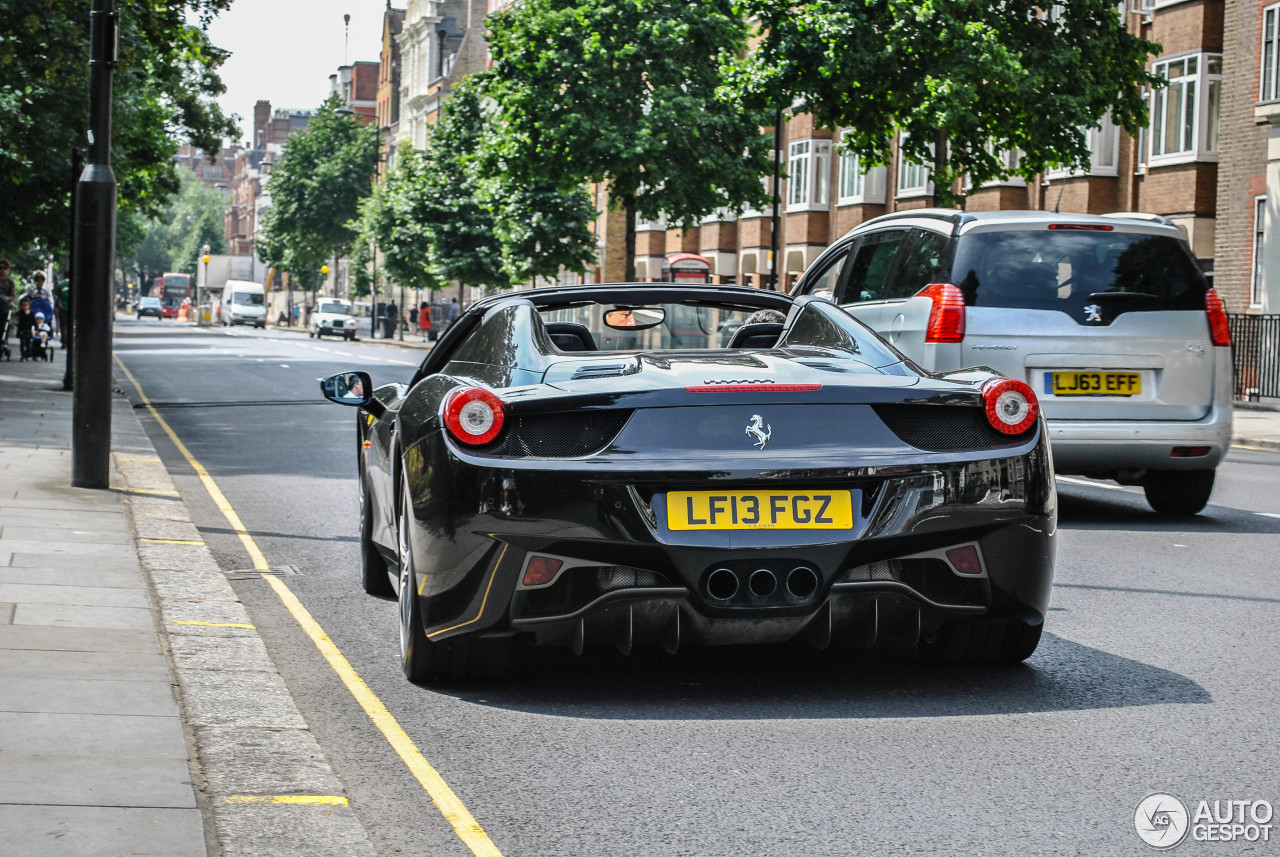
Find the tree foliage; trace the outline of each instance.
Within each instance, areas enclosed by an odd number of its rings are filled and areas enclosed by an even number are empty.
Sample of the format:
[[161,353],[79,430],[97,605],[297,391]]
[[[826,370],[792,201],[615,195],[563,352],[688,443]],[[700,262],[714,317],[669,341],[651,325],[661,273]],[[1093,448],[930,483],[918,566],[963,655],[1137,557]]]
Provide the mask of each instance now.
[[212,254],[225,254],[224,215],[227,201],[221,192],[207,188],[190,170],[178,171],[180,190],[157,216],[147,218],[136,212],[120,218],[118,227],[119,263],[122,269],[134,271],[139,283],[145,285],[164,272],[185,272],[195,274],[203,246],[208,245]]
[[[51,255],[64,251],[69,238],[73,149],[84,146],[88,122],[88,58],[89,4],[80,0],[0,0],[0,190],[10,202],[0,223],[0,251],[11,252],[26,245],[39,244]],[[239,136],[234,121],[223,115],[215,100],[225,89],[216,71],[229,54],[211,44],[204,30],[214,16],[230,7],[231,0],[117,0],[121,20],[119,65],[114,76],[113,157],[121,215],[157,215],[178,188],[178,177],[171,159],[184,139],[205,150],[218,151],[224,138]]]
[[[966,175],[974,186],[1013,174],[1029,179],[1054,166],[1088,167],[1087,131],[1106,115],[1133,135],[1147,122],[1140,86],[1161,84],[1143,65],[1161,46],[1129,34],[1112,0],[1062,0],[1054,5],[1035,0],[877,0],[741,0],[742,11],[758,20],[763,41],[730,72],[735,90],[751,104],[782,104],[813,115],[826,128],[844,127],[843,144],[866,164],[887,164],[894,132],[903,132],[905,157],[913,162],[932,165],[939,202],[954,201],[953,187]],[[1020,152],[1020,161],[1011,170],[1002,154]]]
[[665,215],[669,221],[687,229],[718,208],[738,209],[743,203],[763,204],[765,195],[759,178],[770,171],[772,141],[759,131],[771,114],[749,109],[724,83],[721,66],[747,49],[747,25],[730,0],[676,3],[659,0],[526,0],[488,18],[493,65],[486,75],[486,93],[497,105],[497,129],[488,153],[494,169],[526,187],[542,183],[563,190],[595,182],[607,185],[611,204],[627,212],[627,279],[634,279],[635,216],[653,220]]
[[455,88],[423,151],[401,148],[394,171],[362,208],[361,232],[386,255],[384,269],[406,288],[436,288],[455,280],[466,284],[504,287],[555,276],[563,270],[580,272],[597,257],[596,239],[587,226],[598,215],[582,189],[558,190],[544,182],[522,185],[503,175],[487,175],[481,155],[492,128],[479,83],[465,82]]
[[325,259],[347,253],[358,235],[353,223],[360,213],[360,203],[370,195],[379,156],[378,129],[336,112],[344,105],[336,95],[326,101],[303,129],[288,139],[281,162],[273,168],[267,187],[272,204],[258,227],[265,234],[260,253],[263,261],[291,272],[305,290],[313,286]]

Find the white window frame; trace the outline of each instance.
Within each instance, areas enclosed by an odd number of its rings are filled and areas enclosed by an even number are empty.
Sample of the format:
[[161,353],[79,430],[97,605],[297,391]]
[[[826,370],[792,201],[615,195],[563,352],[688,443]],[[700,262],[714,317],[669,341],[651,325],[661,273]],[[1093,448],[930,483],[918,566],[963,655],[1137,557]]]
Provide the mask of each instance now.
[[791,141],[788,146],[787,177],[787,187],[784,200],[787,213],[805,211],[824,211],[829,208],[831,191],[831,162],[832,144],[829,139],[809,137]]
[[[1280,2],[1263,8],[1262,13],[1262,39],[1259,56],[1259,101],[1263,103],[1280,100],[1280,24]],[[1270,32],[1267,31],[1270,23]],[[1270,66],[1268,70],[1268,59]]]
[[1119,174],[1120,129],[1112,121],[1109,112],[1100,119],[1100,127],[1086,129],[1088,147],[1090,154],[1090,167],[1085,173],[1079,170],[1062,168],[1047,170],[1045,176],[1050,179],[1061,179],[1085,176],[1115,177]]
[[838,166],[836,177],[837,183],[837,205],[848,205],[874,203],[881,204],[885,202],[887,167],[882,165],[863,170],[858,154],[840,150],[836,159]]
[[1265,255],[1266,241],[1267,195],[1259,195],[1254,198],[1253,255],[1251,270],[1250,295],[1250,306],[1260,308],[1263,304],[1263,294],[1265,282]]
[[[1153,72],[1167,77],[1172,66],[1179,65],[1183,67],[1173,86],[1155,88],[1149,96],[1150,123],[1147,135],[1148,167],[1195,162],[1218,162],[1218,151],[1210,136],[1220,125],[1222,81],[1221,70],[1222,54],[1201,51],[1164,58],[1152,65]],[[1167,121],[1171,106],[1177,109],[1176,132],[1178,136],[1175,149],[1168,148]],[[1215,91],[1219,115],[1210,117]],[[1208,68],[1211,61],[1217,66],[1217,72],[1212,74]],[[1189,127],[1185,119],[1189,112],[1191,119]],[[1194,64],[1194,72],[1187,69],[1188,64]]]
[[896,196],[900,198],[907,198],[933,195],[933,186],[930,166],[923,164],[917,164],[908,162],[905,157],[905,144],[906,140],[905,135],[899,145]]
[[[769,201],[767,209],[772,210],[773,188],[773,172],[761,177],[761,182],[766,196]],[[744,219],[764,216],[765,212],[746,203],[738,216]],[[786,178],[780,176],[780,184],[779,193],[781,210],[785,211],[786,194],[781,187]],[[774,149],[772,164],[777,162],[780,156],[780,150]]]

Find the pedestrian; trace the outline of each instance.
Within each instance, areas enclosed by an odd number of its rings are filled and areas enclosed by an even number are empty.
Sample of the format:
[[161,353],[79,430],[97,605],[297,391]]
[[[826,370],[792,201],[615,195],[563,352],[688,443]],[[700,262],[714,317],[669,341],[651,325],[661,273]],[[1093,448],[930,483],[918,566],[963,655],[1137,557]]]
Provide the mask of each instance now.
[[20,300],[16,326],[20,347],[20,362],[25,362],[30,356],[30,346],[35,319],[30,307],[30,302],[25,296]]
[[458,317],[459,313],[459,307],[456,297],[451,299],[451,302],[448,308],[447,314],[448,328],[451,328]]
[[384,335],[385,340],[394,338],[396,325],[399,317],[399,312],[397,304],[392,300],[385,306]]
[[27,293],[27,297],[33,300],[41,299],[49,302],[51,308],[52,306],[53,296],[51,291],[47,288],[45,283],[46,279],[44,273],[38,271],[33,276],[33,284],[29,289]]
[[69,278],[64,278],[57,283],[54,289],[54,299],[57,331],[65,349],[69,340],[70,321],[69,317],[70,283]]
[[15,282],[10,278],[10,263],[8,259],[0,259],[0,296],[7,298],[10,306],[13,306],[17,298]]
[[423,341],[427,341],[429,335],[432,331],[432,324],[429,304],[426,302],[422,302],[418,311],[418,325]]

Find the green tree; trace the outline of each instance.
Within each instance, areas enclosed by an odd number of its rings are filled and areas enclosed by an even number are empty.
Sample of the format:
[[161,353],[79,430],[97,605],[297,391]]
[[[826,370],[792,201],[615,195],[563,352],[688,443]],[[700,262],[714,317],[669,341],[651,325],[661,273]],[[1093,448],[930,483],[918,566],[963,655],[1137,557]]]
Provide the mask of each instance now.
[[264,234],[265,260],[291,272],[305,290],[313,286],[325,259],[347,254],[357,235],[354,223],[359,214],[361,201],[370,196],[379,155],[379,141],[376,126],[362,124],[349,116],[337,113],[343,102],[334,95],[315,114],[305,128],[288,139],[281,162],[273,168],[268,184],[272,206],[260,227]]
[[393,280],[410,289],[437,289],[442,284],[433,273],[429,258],[430,241],[424,226],[414,213],[425,167],[424,152],[404,146],[398,152],[395,165],[384,183],[376,187],[372,195],[361,203],[358,227],[360,235],[358,247],[377,247],[383,278]]
[[656,219],[664,215],[673,223],[689,229],[714,210],[763,203],[766,197],[759,178],[770,172],[772,141],[759,131],[769,116],[749,108],[724,84],[721,65],[746,50],[748,28],[730,0],[672,3],[665,0],[526,0],[488,18],[493,65],[486,75],[486,94],[497,104],[497,127],[487,154],[493,168],[526,188],[543,182],[563,191],[597,181],[607,186],[611,204],[626,212],[626,279],[634,280],[635,216]]
[[[88,128],[88,51],[89,5],[81,0],[0,0],[0,190],[10,202],[0,223],[0,253],[38,243],[50,256],[65,251],[69,236],[73,154]],[[119,63],[114,79],[113,156],[122,218],[136,212],[156,216],[179,185],[172,158],[182,139],[214,152],[225,137],[238,137],[235,122],[222,114],[214,99],[225,90],[217,71],[228,54],[211,44],[204,30],[215,15],[229,8],[232,0],[118,0],[121,21]]]
[[[732,70],[735,91],[751,104],[783,104],[813,116],[823,127],[844,127],[844,147],[869,164],[887,164],[894,132],[903,132],[905,158],[932,166],[936,197],[944,205],[960,198],[955,189],[966,175],[975,187],[989,180],[1017,175],[1029,179],[1054,166],[1088,167],[1087,131],[1106,115],[1133,135],[1147,122],[1140,86],[1161,84],[1143,65],[1161,46],[1129,34],[1112,0],[1005,0],[999,3],[975,0],[741,0],[742,12],[759,20],[762,42]],[[1017,151],[1020,158],[1012,170],[1002,155]]]
[[207,188],[190,170],[178,171],[179,191],[156,217],[145,217],[137,212],[119,217],[118,242],[120,249],[119,267],[136,275],[137,282],[145,286],[165,272],[186,272],[195,275],[202,247],[208,245],[212,254],[225,254],[224,214],[228,200],[217,190]]

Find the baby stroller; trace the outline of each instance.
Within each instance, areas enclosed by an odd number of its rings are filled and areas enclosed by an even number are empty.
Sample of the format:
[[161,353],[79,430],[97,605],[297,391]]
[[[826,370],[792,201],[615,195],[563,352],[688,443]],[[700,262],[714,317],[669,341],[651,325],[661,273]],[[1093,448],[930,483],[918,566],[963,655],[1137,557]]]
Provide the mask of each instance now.
[[43,313],[35,313],[36,322],[45,326],[44,330],[33,330],[29,347],[29,359],[49,362],[53,361],[53,350],[51,344],[51,335]]
[[10,305],[7,297],[0,295],[0,358],[11,361],[11,350],[8,343],[10,332]]

